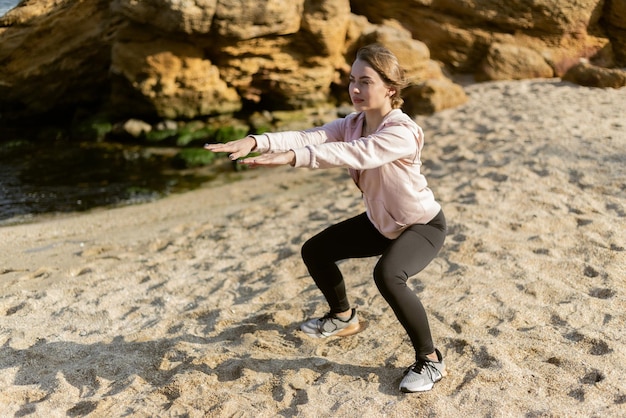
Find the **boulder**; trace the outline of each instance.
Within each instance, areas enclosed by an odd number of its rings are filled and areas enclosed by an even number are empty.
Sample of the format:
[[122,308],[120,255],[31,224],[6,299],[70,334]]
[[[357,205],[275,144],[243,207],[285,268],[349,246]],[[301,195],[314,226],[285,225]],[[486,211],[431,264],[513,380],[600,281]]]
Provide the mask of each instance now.
[[620,88],[626,86],[626,70],[622,69],[610,69],[596,66],[584,61],[583,61],[578,64],[570,68],[562,78],[562,80],[589,87],[616,88]]
[[144,135],[149,133],[152,129],[151,125],[143,121],[135,119],[129,119],[122,124],[120,128],[122,132],[134,138],[138,138]]
[[477,81],[500,80],[514,80],[534,78],[550,78],[554,76],[554,70],[539,53],[531,49],[519,45],[494,43],[490,46],[486,55],[476,75]]
[[442,110],[459,106],[467,102],[468,98],[462,86],[454,83],[451,80],[442,78],[443,79],[431,79],[409,87],[403,91],[404,104],[403,110],[412,117],[419,114],[431,114]]

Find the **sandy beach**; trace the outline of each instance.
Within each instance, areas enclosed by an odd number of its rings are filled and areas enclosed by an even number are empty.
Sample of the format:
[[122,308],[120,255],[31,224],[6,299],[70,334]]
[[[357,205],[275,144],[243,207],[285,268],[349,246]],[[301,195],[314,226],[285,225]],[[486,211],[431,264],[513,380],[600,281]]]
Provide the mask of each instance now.
[[414,356],[407,337],[373,283],[371,272],[376,258],[342,262],[351,300],[369,325],[365,331],[352,337],[312,340],[297,330],[303,320],[325,313],[326,305],[299,258],[302,242],[326,226],[364,211],[358,191],[344,170],[255,169],[233,185],[213,185],[146,204],[43,219],[29,224],[0,227],[0,416],[186,417],[620,417],[626,413],[626,90],[584,88],[552,79],[466,85],[470,101],[464,106],[415,119],[425,130],[424,171],[448,218],[449,233],[440,257],[410,282],[427,309],[435,342],[445,357],[449,375],[425,394],[402,394],[397,390],[403,372]]

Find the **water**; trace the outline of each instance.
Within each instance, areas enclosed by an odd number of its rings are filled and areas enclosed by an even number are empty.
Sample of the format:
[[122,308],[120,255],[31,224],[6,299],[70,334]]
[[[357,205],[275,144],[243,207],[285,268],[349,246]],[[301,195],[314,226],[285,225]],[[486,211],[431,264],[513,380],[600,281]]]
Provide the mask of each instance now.
[[172,155],[175,151],[117,144],[80,143],[68,141],[52,141],[38,142],[22,141],[0,142],[0,226],[33,221],[38,215],[80,212],[99,207],[119,206],[156,200],[170,194],[194,189],[216,177],[215,169],[201,171],[197,170],[177,170],[172,167]]
[[19,3],[19,0],[0,0],[0,16],[4,15],[5,13],[14,7]]

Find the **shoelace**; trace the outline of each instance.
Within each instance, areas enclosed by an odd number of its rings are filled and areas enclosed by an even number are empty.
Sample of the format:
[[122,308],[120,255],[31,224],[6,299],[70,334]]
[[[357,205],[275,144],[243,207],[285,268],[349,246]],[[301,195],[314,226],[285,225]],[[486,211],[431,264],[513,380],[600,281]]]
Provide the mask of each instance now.
[[340,321],[345,323],[349,322],[351,318],[349,318],[345,320],[338,317],[336,315],[329,312],[320,318],[318,319],[322,322],[326,320],[332,319],[336,319]]
[[[343,320],[339,318],[335,315],[329,312],[330,313],[325,314],[323,317],[319,318],[319,322],[318,329],[320,333],[327,332],[332,332],[335,330],[326,331],[324,330],[324,326],[328,320],[335,319],[336,319],[342,322],[346,323],[350,320]],[[335,324],[335,329],[339,328]]]
[[418,374],[422,374],[424,368],[431,378],[433,377],[433,372],[438,372],[434,365],[432,365],[433,361],[425,360],[420,359],[406,369],[404,373],[405,375],[411,371],[411,370]]
[[323,320],[335,318],[335,315],[329,312],[327,313],[318,320],[323,321],[325,321]]

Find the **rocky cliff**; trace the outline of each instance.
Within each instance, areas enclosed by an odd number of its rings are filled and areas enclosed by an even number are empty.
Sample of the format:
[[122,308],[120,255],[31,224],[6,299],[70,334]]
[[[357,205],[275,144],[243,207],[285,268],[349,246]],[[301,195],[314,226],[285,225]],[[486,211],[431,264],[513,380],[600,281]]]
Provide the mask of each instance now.
[[625,46],[626,36],[626,3],[622,0],[517,0],[504,2],[499,0],[391,0],[385,2],[385,8],[366,0],[352,0],[353,12],[367,16],[369,20],[375,23],[383,22],[387,19],[395,19],[410,30],[413,37],[422,41],[430,48],[433,57],[457,71],[474,73],[478,80],[516,79],[540,77],[560,77],[581,58],[590,58],[602,66],[626,66]]
[[337,104],[346,99],[347,75],[357,47],[372,42],[381,42],[397,53],[412,82],[405,95],[408,110],[414,113],[433,112],[465,102],[463,89],[444,74],[471,73],[479,80],[561,76],[583,57],[606,67],[626,65],[626,6],[619,0],[519,0],[504,2],[497,0],[201,0],[25,0],[0,20],[0,121],[37,115],[67,115],[79,107],[110,107],[120,115],[159,119],[189,119],[255,109],[298,109]]

